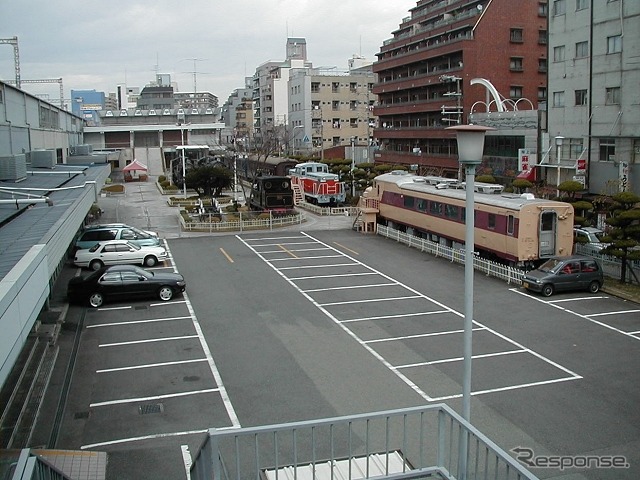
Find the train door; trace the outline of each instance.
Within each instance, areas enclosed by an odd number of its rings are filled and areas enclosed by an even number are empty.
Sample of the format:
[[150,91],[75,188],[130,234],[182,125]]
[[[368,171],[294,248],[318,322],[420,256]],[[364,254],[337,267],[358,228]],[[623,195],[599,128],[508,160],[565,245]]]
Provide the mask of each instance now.
[[553,211],[543,211],[540,216],[539,237],[539,255],[541,258],[555,255],[556,251],[557,227],[557,214]]

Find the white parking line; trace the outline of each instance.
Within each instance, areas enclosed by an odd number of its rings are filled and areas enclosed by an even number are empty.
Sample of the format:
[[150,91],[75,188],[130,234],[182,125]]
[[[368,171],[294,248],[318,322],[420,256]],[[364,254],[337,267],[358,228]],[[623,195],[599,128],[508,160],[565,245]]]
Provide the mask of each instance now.
[[[421,362],[411,364],[401,365],[395,367],[400,369],[434,365],[438,364],[451,363],[462,361],[464,361],[464,357],[453,357],[451,358],[443,359],[431,361]],[[521,349],[505,351],[484,354],[472,355],[472,359],[490,358],[499,356],[523,353],[528,353],[527,350]]]
[[196,335],[183,335],[185,336],[165,337],[157,338],[140,340],[123,342],[119,342],[106,344],[99,344],[98,346],[99,348],[108,347],[118,346],[133,345],[139,344],[160,342],[177,340],[197,338],[199,337]]
[[585,315],[585,316],[590,318],[594,317],[603,316],[614,315],[623,314],[636,313],[640,312],[640,309],[634,309],[636,310],[615,311],[599,313]]
[[[336,258],[340,258],[343,256],[341,255],[326,255],[322,256],[318,256],[300,257],[291,257],[275,259],[271,259],[270,262],[292,261],[309,260],[313,259]],[[292,249],[290,252],[294,252]],[[284,252],[282,253],[286,253],[288,252]]]
[[219,388],[214,388],[210,389],[206,389],[168,394],[159,395],[144,397],[139,397],[106,401],[93,403],[88,406],[91,408],[122,404],[148,401],[182,397],[210,393],[219,392]]
[[379,298],[360,300],[343,301],[339,302],[333,302],[329,303],[319,304],[321,306],[332,306],[350,304],[368,303],[379,302],[395,301],[411,299],[420,298],[425,298],[420,295],[415,295],[413,296],[394,297],[384,298]]
[[96,328],[117,326],[139,324],[150,323],[170,321],[183,320],[191,320],[192,316],[182,316],[178,317],[172,317],[151,319],[139,320],[133,320],[121,322],[117,322],[101,324],[87,325],[86,329],[87,328]]
[[395,282],[391,283],[383,283],[377,284],[359,285],[347,286],[333,287],[313,289],[301,290],[308,293],[313,292],[319,292],[337,290],[357,289],[366,288],[372,288],[379,287],[392,286],[399,285]]
[[[278,269],[279,271],[286,270],[290,270],[320,268],[331,268],[343,266],[353,266],[358,264],[356,263],[347,263],[343,264],[336,264],[326,265],[312,266],[314,265],[308,266],[303,266],[283,267]],[[265,262],[270,263],[270,260],[267,259],[261,256],[261,257]],[[259,253],[258,252],[254,250],[255,253]]]
[[320,275],[301,277],[288,277],[288,279],[292,281],[305,280],[323,278],[331,278],[346,277],[350,277],[372,275],[378,275],[374,272],[364,272],[360,273],[354,273],[340,274]]
[[624,331],[600,321],[595,320],[591,318],[591,316],[582,314],[565,308],[554,303],[548,302],[524,292],[519,289],[509,289],[514,292],[539,302],[546,304],[570,314],[586,320],[590,322],[608,329],[620,334],[627,336],[636,340],[640,340],[640,338],[636,337],[632,333]]
[[151,368],[183,364],[204,362],[208,361],[205,358],[201,359],[196,359],[179,361],[165,362],[156,363],[123,367],[119,367],[106,369],[102,369],[96,370],[96,373],[107,373],[121,371],[133,370]]
[[[455,330],[417,334],[398,337],[392,337],[376,339],[364,341],[364,343],[368,344],[375,343],[384,343],[394,341],[401,341],[409,339],[430,337],[464,333],[464,329],[460,330]],[[485,328],[472,328],[472,331],[476,331],[485,330]]]
[[343,320],[342,319],[342,323],[346,323],[366,321],[381,320],[385,319],[398,318],[427,315],[438,314],[451,313],[451,310],[435,310],[437,311],[419,312],[402,314],[398,314],[379,316],[365,317]]

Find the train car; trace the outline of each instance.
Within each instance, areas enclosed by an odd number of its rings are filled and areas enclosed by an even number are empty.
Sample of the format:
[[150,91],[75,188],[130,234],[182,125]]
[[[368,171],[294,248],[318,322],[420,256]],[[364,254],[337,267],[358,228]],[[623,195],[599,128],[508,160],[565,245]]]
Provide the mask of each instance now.
[[[528,267],[537,265],[542,260],[555,255],[571,255],[573,246],[573,232],[574,213],[572,205],[568,203],[535,198],[530,194],[504,194],[500,185],[478,183],[474,192],[475,210],[474,231],[475,251],[484,257],[491,258],[513,265]],[[365,194],[365,198],[374,200],[379,206],[378,221],[451,247],[463,247],[465,235],[465,209],[466,193],[463,185],[454,180],[436,177],[419,177],[400,170],[375,177],[372,187]]]
[[321,205],[335,205],[343,203],[346,198],[346,192],[345,183],[340,181],[338,175],[329,172],[327,164],[316,162],[305,162],[297,165],[288,171],[294,188],[299,188],[304,197],[306,202]]
[[266,176],[258,176],[253,181],[248,205],[253,210],[264,210],[283,213],[294,208],[294,204],[293,193],[289,177],[283,176],[274,176],[268,175]]

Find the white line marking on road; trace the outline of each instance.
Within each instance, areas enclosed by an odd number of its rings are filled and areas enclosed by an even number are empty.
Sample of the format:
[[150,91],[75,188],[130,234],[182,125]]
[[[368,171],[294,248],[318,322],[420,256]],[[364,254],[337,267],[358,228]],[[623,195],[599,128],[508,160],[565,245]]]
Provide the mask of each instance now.
[[373,288],[378,287],[395,286],[399,284],[395,283],[367,284],[369,285],[355,285],[349,286],[333,287],[313,289],[302,290],[307,293],[314,292],[319,292],[337,290],[359,289],[364,288]]
[[398,314],[379,316],[365,317],[343,320],[342,323],[346,323],[366,321],[371,321],[387,319],[398,318],[402,318],[406,317],[427,315],[438,314],[451,313],[451,310],[436,310],[438,311],[420,312],[402,314]]
[[599,313],[585,315],[585,316],[590,318],[592,317],[605,316],[623,314],[636,313],[640,312],[640,309],[634,309],[636,310],[615,311]]
[[[396,368],[402,369],[434,365],[436,364],[451,363],[462,361],[464,361],[464,357],[453,357],[451,358],[443,359],[431,361],[421,362],[410,364],[400,365],[396,365]],[[527,350],[520,349],[516,350],[505,351],[485,354],[472,355],[472,359],[477,359],[494,357],[499,356],[515,354],[522,353],[528,353]]]
[[[470,392],[472,396],[488,394],[525,388],[569,381],[577,380],[584,377],[578,376],[576,377],[566,377],[550,380],[535,382],[514,385],[503,387],[499,387],[492,389],[474,391]],[[461,393],[452,395],[433,398],[434,403],[435,402],[443,401],[462,397]]]
[[627,336],[636,340],[640,340],[640,338],[636,337],[629,333],[607,324],[590,318],[590,316],[578,313],[571,310],[566,309],[556,304],[544,301],[545,300],[540,299],[521,291],[518,289],[509,289],[516,293],[522,295],[531,299],[558,309],[566,312],[570,314],[586,320],[600,326],[618,333]]
[[350,273],[342,274],[320,275],[300,277],[288,277],[288,279],[292,281],[305,280],[325,278],[351,277],[360,276],[373,275],[377,275],[377,273],[371,272],[364,272],[360,273]]
[[[279,262],[306,260],[316,259],[335,258],[340,258],[343,256],[341,255],[325,255],[321,256],[317,256],[299,257],[292,257],[273,259],[267,261],[271,262]],[[294,250],[290,250],[290,252],[295,252]]]
[[420,295],[415,295],[413,296],[394,297],[384,298],[367,299],[361,300],[356,300],[336,302],[320,304],[318,305],[324,306],[329,306],[344,305],[365,303],[395,301],[411,299],[420,298],[425,298]]
[[[325,251],[329,249],[325,248],[309,248],[307,249],[287,249],[288,251],[293,252],[298,252],[317,251]],[[280,249],[277,249],[279,250],[264,251],[260,253],[265,254],[274,254],[278,253],[282,254],[284,250]]]
[[207,433],[208,429],[197,430],[180,432],[165,433],[149,435],[137,437],[133,437],[122,439],[96,443],[84,445],[79,448],[82,450],[86,450],[95,448],[139,441],[159,439],[181,436]]
[[[398,337],[392,337],[368,340],[364,342],[368,344],[375,343],[382,343],[394,341],[400,341],[409,339],[431,337],[448,335],[464,333],[464,329],[460,330],[455,330],[435,332],[426,333],[410,335]],[[473,328],[472,331],[479,331],[484,330],[484,328]]]
[[[343,264],[336,264],[320,265],[312,266],[314,265],[307,266],[303,266],[283,267],[278,269],[278,271],[287,270],[307,269],[316,268],[327,268],[347,266],[351,267],[359,264],[355,263],[347,263]],[[261,257],[266,263],[270,263],[270,261],[261,256]],[[254,250],[255,253],[259,254],[260,253]]]
[[92,408],[104,406],[109,406],[121,404],[159,400],[171,398],[175,398],[210,393],[219,392],[220,388],[214,388],[210,389],[206,389],[168,394],[159,395],[144,397],[138,397],[126,399],[121,399],[92,403],[88,406]]
[[607,296],[591,296],[587,297],[582,297],[574,298],[560,299],[546,300],[550,303],[557,303],[570,302],[579,301],[581,302],[587,300],[605,299],[610,298]]
[[180,317],[172,317],[152,319],[140,320],[133,320],[122,322],[117,322],[102,324],[89,325],[85,328],[95,328],[117,326],[128,325],[149,323],[182,320],[191,319],[191,316],[182,316]]
[[206,359],[193,359],[191,360],[164,362],[149,364],[139,365],[123,367],[117,367],[113,368],[96,370],[96,373],[107,373],[121,371],[133,370],[151,368],[176,365],[193,363],[206,362]]
[[179,340],[197,338],[199,337],[196,335],[183,335],[185,336],[164,337],[148,339],[132,341],[120,342],[111,343],[98,345],[99,348],[106,347],[122,346],[149,343]]

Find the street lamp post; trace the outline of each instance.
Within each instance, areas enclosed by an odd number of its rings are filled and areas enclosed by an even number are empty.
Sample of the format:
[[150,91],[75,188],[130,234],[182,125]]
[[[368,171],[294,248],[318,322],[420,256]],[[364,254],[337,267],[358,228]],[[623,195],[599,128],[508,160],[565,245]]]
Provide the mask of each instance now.
[[351,139],[351,171],[352,197],[355,197],[355,184],[354,180],[355,162],[355,137],[352,136]]
[[556,152],[556,161],[557,165],[556,184],[556,196],[560,196],[559,186],[560,184],[560,168],[561,154],[564,137],[562,136],[555,136]]
[[[470,423],[471,397],[472,340],[473,314],[474,238],[474,204],[475,172],[476,166],[481,163],[483,154],[485,132],[495,128],[472,125],[460,125],[446,128],[456,132],[458,148],[459,163],[465,168],[465,248],[464,317],[463,366],[463,418]],[[459,449],[459,478],[467,479],[468,436],[465,432],[460,438]]]
[[474,270],[473,266],[474,244],[474,202],[475,172],[476,166],[481,163],[484,146],[484,139],[486,131],[495,129],[489,127],[470,125],[461,125],[446,128],[456,132],[458,148],[459,162],[465,169],[465,209],[465,276],[464,293],[465,297],[464,344],[463,400],[463,419],[470,421],[471,368],[472,358],[473,294],[473,280]]
[[183,198],[185,199],[187,198],[186,189],[186,166],[184,142],[184,129],[181,124],[180,132],[181,130],[181,144],[183,148],[181,150],[182,169],[183,191]]

